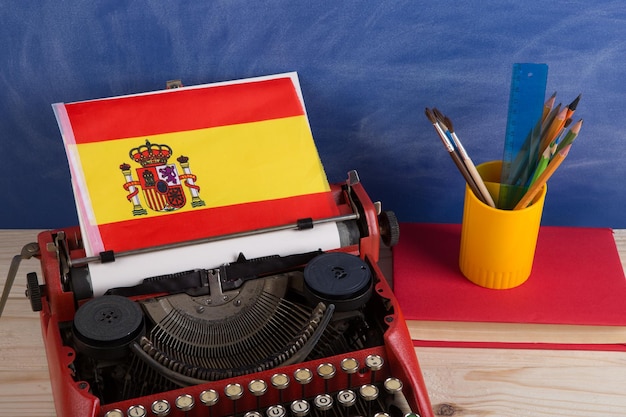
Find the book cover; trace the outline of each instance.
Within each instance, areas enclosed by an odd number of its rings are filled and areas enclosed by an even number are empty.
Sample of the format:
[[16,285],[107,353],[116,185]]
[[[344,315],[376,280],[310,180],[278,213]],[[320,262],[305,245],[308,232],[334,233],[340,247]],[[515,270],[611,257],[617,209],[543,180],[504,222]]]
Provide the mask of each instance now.
[[605,228],[553,227],[545,226],[540,229],[532,272],[528,280],[519,287],[506,290],[495,290],[483,288],[470,282],[461,274],[458,265],[461,226],[454,224],[428,224],[402,223],[400,241],[393,251],[394,289],[414,340],[424,340],[426,345],[442,342],[452,345],[462,343],[479,345],[541,343],[568,345],[588,345],[626,344],[626,281],[611,229]]
[[256,78],[71,103],[58,103],[53,106],[66,148],[80,222],[88,256],[107,250],[125,251],[291,224],[302,218],[328,218],[338,214],[311,132],[296,73]]

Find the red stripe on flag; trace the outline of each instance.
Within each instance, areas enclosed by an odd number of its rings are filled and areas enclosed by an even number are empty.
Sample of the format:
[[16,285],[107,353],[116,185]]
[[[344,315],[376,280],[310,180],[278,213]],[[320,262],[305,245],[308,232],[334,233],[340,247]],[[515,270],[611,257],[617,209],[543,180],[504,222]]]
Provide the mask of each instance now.
[[290,78],[286,77],[266,80],[219,86],[173,90],[157,93],[122,97],[65,104],[77,144],[87,143],[113,139],[130,138],[260,121],[304,115],[304,110]]
[[150,218],[143,217],[131,220],[100,225],[99,230],[106,250],[125,251],[217,236],[269,227],[295,223],[300,219],[307,218],[319,219],[333,217],[340,214],[331,192],[325,192],[288,198],[206,209],[171,214]]
[[154,189],[144,189],[143,191],[148,205],[151,209],[159,211],[163,210],[163,209],[167,203],[166,196],[158,192]]

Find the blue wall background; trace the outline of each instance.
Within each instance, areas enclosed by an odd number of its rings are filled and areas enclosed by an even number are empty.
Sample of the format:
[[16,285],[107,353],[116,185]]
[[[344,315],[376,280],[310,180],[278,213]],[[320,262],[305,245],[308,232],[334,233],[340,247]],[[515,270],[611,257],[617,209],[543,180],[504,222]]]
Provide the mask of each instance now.
[[446,1],[281,1],[255,2],[239,0],[167,2],[163,1],[71,1],[5,0],[0,7],[0,38],[4,46],[0,59],[0,146],[5,166],[1,180],[0,228],[56,228],[77,223],[66,159],[51,104],[163,89],[166,80],[179,78],[191,85],[291,71],[298,71],[311,124],[330,182],[344,181],[347,170],[357,169],[371,197],[396,212],[401,221],[461,222],[464,184],[423,113],[425,107],[437,107],[452,117],[457,131],[476,163],[502,158],[511,69],[514,62],[541,62],[549,64],[548,95],[555,91],[565,105],[582,92],[577,116],[585,119],[583,130],[564,165],[551,181],[542,224],[626,228],[626,177],[624,120],[626,89],[626,8],[622,1]]

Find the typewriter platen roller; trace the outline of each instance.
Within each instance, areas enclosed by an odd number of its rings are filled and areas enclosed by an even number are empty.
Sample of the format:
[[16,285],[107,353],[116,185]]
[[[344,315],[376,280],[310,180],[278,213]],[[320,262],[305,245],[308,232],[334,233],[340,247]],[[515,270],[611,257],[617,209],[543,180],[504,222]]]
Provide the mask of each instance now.
[[341,213],[342,247],[335,250],[247,259],[244,252],[238,259],[213,269],[197,269],[147,278],[133,286],[112,288],[104,295],[94,297],[89,287],[89,271],[78,227],[41,233],[37,239],[43,274],[43,284],[34,273],[28,274],[28,292],[34,309],[40,310],[43,334],[58,415],[69,416],[269,416],[433,416],[418,362],[404,320],[389,284],[378,265],[381,240],[387,247],[396,243],[399,231],[395,217],[370,201],[354,171],[345,184],[333,185],[333,193]]

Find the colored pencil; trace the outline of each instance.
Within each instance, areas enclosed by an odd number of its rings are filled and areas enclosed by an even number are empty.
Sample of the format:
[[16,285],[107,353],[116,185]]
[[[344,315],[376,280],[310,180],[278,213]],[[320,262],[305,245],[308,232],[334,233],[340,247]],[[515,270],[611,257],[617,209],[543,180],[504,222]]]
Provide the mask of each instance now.
[[567,107],[568,111],[567,114],[567,118],[571,118],[575,111],[580,100],[581,96],[581,94],[579,94]]
[[558,145],[564,138],[566,136],[566,132],[569,133],[567,130],[573,121],[570,117],[565,122],[563,128],[553,143],[557,146],[551,146],[552,151],[552,155],[551,156],[555,154],[558,147]]
[[544,130],[542,134],[539,151],[540,154],[544,152],[547,147],[554,141],[562,129],[564,125],[567,118],[567,114],[568,108],[566,107],[561,109],[548,126]]
[[541,156],[531,180],[530,181],[530,186],[534,183],[547,167],[553,154],[552,149],[556,147],[556,145],[552,146],[547,147]]
[[558,104],[554,106],[546,117],[542,119],[542,129],[546,129],[544,128],[549,125],[556,115],[559,112],[562,105],[563,104],[559,103]]
[[571,143],[556,153],[549,163],[545,170],[529,188],[528,190],[514,208],[516,210],[526,208],[532,201],[558,168],[563,162],[567,156],[571,147]]
[[578,120],[572,127],[559,143],[558,143],[556,151],[557,152],[561,150],[572,143],[579,133],[583,123],[583,119]]
[[441,127],[432,111],[426,107],[425,112],[426,116],[434,127],[447,151],[468,185],[477,198],[486,203],[477,186],[459,155]]
[[556,92],[554,92],[551,96],[544,104],[543,112],[542,117],[542,121],[545,120],[548,115],[552,109],[554,105],[556,98]]

